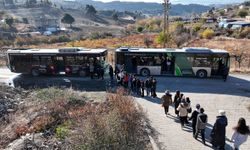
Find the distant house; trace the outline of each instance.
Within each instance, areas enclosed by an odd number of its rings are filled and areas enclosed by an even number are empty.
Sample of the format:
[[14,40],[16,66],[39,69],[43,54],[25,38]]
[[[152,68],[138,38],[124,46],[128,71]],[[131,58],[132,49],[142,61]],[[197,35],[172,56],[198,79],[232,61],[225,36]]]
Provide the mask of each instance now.
[[238,29],[246,27],[250,27],[250,22],[246,22],[238,21],[237,22],[233,22],[229,23],[229,28],[232,29]]
[[60,26],[59,22],[60,22],[58,18],[52,18],[43,16],[43,17],[36,18],[35,21],[36,29],[37,27],[38,31],[48,31],[48,30],[52,32],[56,32],[57,30]]
[[246,22],[250,22],[250,16],[246,16],[245,19]]
[[245,5],[241,5],[240,4],[239,9],[245,9]]
[[231,22],[221,22],[219,23],[219,27],[230,29],[234,29],[233,30],[242,28],[246,27],[250,27],[250,22],[238,21],[235,21]]

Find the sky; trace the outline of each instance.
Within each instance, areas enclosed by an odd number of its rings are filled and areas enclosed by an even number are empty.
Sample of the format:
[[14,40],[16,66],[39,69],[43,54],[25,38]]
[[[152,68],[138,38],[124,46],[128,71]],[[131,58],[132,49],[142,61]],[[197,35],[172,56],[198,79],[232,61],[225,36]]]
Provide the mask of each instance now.
[[[201,4],[205,5],[216,4],[223,4],[238,3],[244,2],[246,0],[170,0],[171,3],[175,4],[179,3],[184,4]],[[122,1],[138,2],[156,2],[161,3],[165,0],[119,0]],[[118,1],[116,0],[95,0],[98,1],[107,2],[114,1]]]

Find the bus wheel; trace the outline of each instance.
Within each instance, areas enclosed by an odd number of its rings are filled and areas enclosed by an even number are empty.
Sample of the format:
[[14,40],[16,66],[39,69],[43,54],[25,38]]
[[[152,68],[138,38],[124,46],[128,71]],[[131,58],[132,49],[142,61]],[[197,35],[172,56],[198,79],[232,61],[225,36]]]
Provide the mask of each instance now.
[[37,68],[33,68],[31,71],[32,76],[36,77],[37,76],[41,75],[40,74],[39,70]]
[[143,70],[142,68],[140,72],[141,76],[145,76],[143,77],[147,76],[150,76],[150,70],[146,68],[143,68]]
[[207,76],[207,71],[205,70],[198,70],[196,74],[197,77],[200,78],[206,78]]
[[82,70],[79,71],[79,76],[81,77],[85,77],[86,75],[86,71]]

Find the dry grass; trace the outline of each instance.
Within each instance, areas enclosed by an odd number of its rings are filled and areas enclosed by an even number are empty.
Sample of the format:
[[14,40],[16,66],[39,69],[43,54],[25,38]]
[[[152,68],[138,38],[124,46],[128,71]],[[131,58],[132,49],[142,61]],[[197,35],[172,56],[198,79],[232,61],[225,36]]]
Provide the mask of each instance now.
[[100,98],[102,94],[96,95],[93,98],[90,93],[85,93],[74,91],[71,89],[58,89],[53,87],[46,89],[39,89],[32,92],[25,98],[24,104],[19,106],[18,110],[11,115],[10,122],[5,124],[1,124],[0,144],[1,144],[0,148],[4,148],[12,141],[28,133],[46,132],[50,131],[58,141],[62,141],[63,144],[67,144],[67,141],[70,141],[68,146],[72,149],[141,149],[148,147],[149,140],[145,133],[145,128],[144,124],[145,118],[144,114],[141,108],[135,104],[133,98],[126,94],[125,90],[120,89],[114,94],[110,94],[106,97],[102,96],[103,101],[99,100],[94,100]]

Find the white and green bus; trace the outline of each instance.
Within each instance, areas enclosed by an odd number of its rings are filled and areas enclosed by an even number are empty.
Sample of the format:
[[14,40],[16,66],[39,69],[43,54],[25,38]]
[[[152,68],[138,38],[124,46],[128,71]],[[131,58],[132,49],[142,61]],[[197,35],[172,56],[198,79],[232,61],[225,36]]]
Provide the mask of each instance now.
[[128,73],[138,74],[143,76],[158,75],[181,76],[195,76],[201,78],[211,77],[218,76],[223,76],[228,75],[230,62],[229,64],[230,58],[229,53],[225,50],[213,49],[193,47],[187,48],[177,49],[165,48],[167,49],[135,48],[127,48],[121,47],[123,48],[116,49],[116,64],[118,68],[122,68]]

